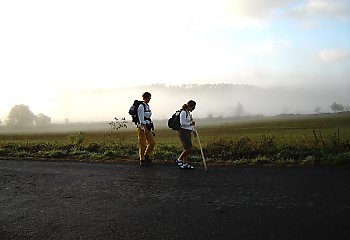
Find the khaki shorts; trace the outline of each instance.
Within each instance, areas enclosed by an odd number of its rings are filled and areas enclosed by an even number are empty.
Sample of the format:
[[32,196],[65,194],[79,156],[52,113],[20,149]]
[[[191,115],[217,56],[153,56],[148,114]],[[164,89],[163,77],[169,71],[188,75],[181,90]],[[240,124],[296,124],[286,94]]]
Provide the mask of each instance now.
[[179,132],[178,130],[179,137],[184,149],[186,150],[192,148],[192,142],[191,135],[192,131],[190,130],[180,128]]

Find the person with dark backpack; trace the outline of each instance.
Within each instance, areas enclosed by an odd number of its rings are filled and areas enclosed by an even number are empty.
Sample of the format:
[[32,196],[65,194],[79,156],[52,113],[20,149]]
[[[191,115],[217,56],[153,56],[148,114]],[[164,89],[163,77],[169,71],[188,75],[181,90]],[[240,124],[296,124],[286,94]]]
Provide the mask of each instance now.
[[194,122],[192,116],[190,113],[194,110],[196,106],[196,102],[192,100],[191,100],[186,104],[184,104],[179,112],[178,116],[178,120],[174,120],[174,122],[173,127],[174,125],[176,129],[177,127],[177,123],[175,121],[179,121],[179,124],[178,135],[184,149],[177,160],[175,162],[178,167],[182,169],[194,169],[194,168],[189,162],[189,155],[193,152],[191,134],[193,133],[196,137],[196,133],[194,128],[195,124],[195,120]]
[[132,117],[133,121],[137,127],[136,131],[137,131],[138,142],[139,148],[139,158],[141,166],[148,166],[152,164],[151,157],[155,144],[154,135],[155,137],[154,129],[154,125],[151,119],[152,113],[150,108],[149,103],[151,99],[151,94],[148,92],[146,92],[142,95],[143,101],[135,100],[133,106],[130,107],[129,113]]
[[176,111],[168,120],[168,127],[172,129],[173,130],[174,130],[178,131],[180,128],[180,114],[182,110],[181,108],[180,110]]

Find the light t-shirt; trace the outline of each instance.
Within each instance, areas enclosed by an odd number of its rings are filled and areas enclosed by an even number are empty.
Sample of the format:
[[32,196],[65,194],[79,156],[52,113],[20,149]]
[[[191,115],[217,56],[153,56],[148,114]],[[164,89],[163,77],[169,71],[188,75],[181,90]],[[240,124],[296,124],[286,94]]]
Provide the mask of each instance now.
[[[152,112],[149,105],[145,103],[141,104],[140,104],[137,111],[138,111],[139,123],[144,125],[149,124],[152,122],[148,119],[150,119],[152,115]],[[144,106],[145,104],[145,108]]]
[[180,117],[180,127],[183,129],[191,130],[192,131],[194,130],[193,126],[191,126],[192,121],[192,117],[190,113],[188,111],[184,110],[182,112],[181,110]]

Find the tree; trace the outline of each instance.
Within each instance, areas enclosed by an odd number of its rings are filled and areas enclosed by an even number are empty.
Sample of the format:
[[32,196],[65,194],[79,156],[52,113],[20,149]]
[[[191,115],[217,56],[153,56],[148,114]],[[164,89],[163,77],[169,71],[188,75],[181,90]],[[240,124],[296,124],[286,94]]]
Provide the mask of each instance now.
[[243,105],[239,102],[236,107],[235,112],[235,116],[241,117],[242,115],[243,117],[244,111]]
[[36,114],[35,122],[37,126],[46,126],[50,124],[51,122],[51,118],[47,116],[42,113],[41,113],[37,115]]
[[334,103],[330,106],[331,110],[335,113],[336,112],[340,112],[344,111],[345,107],[341,104],[337,104],[336,102],[332,102]]
[[22,104],[20,105],[16,105],[13,107],[12,108],[7,118],[7,125],[10,126],[23,128],[21,127],[29,127],[34,125],[35,117],[35,116],[29,108],[30,107]]
[[319,114],[321,110],[321,107],[317,106],[316,105],[315,110],[314,108],[315,113]]

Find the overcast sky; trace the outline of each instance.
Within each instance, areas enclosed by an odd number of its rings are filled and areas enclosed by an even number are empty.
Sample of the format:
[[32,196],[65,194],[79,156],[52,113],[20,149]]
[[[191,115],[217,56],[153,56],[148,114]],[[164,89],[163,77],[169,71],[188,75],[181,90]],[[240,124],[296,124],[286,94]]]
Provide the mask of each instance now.
[[175,1],[159,0],[94,0],[0,0],[0,7],[0,120],[4,120],[4,116],[14,104],[27,104],[37,112],[43,112],[49,115],[68,104],[70,99],[64,99],[68,92],[97,89],[104,89],[160,83],[166,84],[207,83],[228,83],[249,84],[265,87],[322,87],[337,86],[341,89],[350,88],[350,0],[179,0]]

